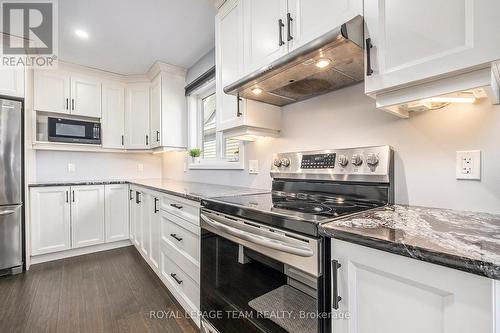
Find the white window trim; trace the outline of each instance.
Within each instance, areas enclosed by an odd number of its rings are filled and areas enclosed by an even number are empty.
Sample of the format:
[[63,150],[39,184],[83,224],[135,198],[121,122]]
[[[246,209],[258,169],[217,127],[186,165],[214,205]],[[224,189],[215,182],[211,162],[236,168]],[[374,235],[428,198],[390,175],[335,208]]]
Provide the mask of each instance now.
[[[215,79],[213,79],[192,93],[191,95],[187,96],[188,110],[188,130],[189,136],[188,145],[189,149],[196,148],[196,147],[201,148],[202,139],[201,136],[201,127],[203,123],[199,111],[201,107],[201,99],[215,93]],[[207,169],[208,170],[244,170],[244,144],[240,142],[239,157],[239,161],[231,161],[218,159],[214,160],[207,160],[201,159],[200,163],[193,163],[191,158],[188,153],[187,160],[188,169],[199,170]],[[221,131],[216,134],[221,137],[219,141],[224,140]],[[216,113],[216,117],[220,114]]]

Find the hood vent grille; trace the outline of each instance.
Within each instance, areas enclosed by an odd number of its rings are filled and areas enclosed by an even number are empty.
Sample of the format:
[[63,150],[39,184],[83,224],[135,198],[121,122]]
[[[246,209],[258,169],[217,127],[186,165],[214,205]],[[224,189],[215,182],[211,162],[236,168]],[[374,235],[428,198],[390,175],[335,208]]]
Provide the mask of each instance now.
[[[364,81],[363,21],[362,16],[357,16],[352,20],[281,58],[269,65],[224,88],[226,93],[279,106],[282,106],[306,99]],[[325,61],[327,65],[321,68],[316,65],[321,61]],[[254,93],[258,87],[259,94]]]

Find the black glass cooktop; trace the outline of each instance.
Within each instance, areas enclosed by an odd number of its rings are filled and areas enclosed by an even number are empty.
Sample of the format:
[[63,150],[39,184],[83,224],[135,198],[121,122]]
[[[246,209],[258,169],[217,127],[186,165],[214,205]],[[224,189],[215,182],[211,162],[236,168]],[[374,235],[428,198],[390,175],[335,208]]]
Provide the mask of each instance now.
[[[265,223],[283,227],[292,224],[296,225],[292,228],[297,229],[298,223],[315,225],[329,221],[335,218],[373,208],[380,206],[379,203],[372,202],[365,200],[315,193],[297,193],[274,191],[273,193],[245,195],[230,197],[213,198],[202,201],[202,205],[206,208],[232,215],[246,218]],[[302,229],[307,227],[301,226]]]

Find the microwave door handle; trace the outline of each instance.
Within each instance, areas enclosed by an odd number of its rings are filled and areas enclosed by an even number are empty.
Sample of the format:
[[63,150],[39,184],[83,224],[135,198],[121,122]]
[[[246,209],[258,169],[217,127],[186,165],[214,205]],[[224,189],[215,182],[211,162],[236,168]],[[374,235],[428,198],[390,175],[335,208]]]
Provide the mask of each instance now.
[[314,255],[313,251],[309,248],[305,246],[302,246],[275,239],[273,239],[246,231],[235,228],[216,221],[205,214],[201,213],[200,216],[203,221],[217,230],[228,234],[243,240],[259,245],[269,248],[285,252],[303,257],[310,257]]

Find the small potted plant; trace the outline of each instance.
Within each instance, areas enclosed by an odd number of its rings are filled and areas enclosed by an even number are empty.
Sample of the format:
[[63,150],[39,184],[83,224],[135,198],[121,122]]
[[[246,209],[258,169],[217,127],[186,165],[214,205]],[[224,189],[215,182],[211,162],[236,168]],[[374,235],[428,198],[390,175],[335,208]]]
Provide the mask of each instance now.
[[200,163],[201,149],[197,148],[194,148],[189,150],[189,155],[191,156],[192,162],[193,163]]

